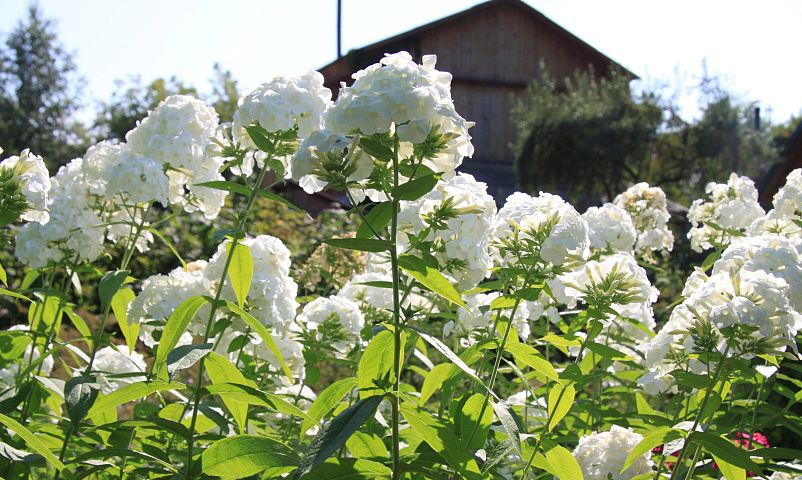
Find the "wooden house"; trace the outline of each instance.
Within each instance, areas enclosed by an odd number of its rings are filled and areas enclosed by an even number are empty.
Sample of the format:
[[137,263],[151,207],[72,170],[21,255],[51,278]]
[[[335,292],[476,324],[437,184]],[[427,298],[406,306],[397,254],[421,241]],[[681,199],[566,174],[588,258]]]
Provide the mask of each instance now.
[[542,64],[554,78],[562,79],[592,67],[597,76],[605,75],[612,65],[633,78],[637,77],[521,0],[491,0],[466,10],[395,36],[352,51],[320,69],[325,79],[325,84],[336,96],[341,82],[352,83],[352,73],[379,61],[385,54],[406,50],[418,63],[425,54],[437,54],[436,69],[452,73],[452,95],[457,111],[467,120],[477,122],[471,132],[475,149],[473,158],[466,159],[460,169],[488,184],[488,191],[500,205],[507,196],[516,190],[514,156],[511,145],[515,140],[515,130],[510,116],[514,95],[520,95],[532,80],[540,77]]

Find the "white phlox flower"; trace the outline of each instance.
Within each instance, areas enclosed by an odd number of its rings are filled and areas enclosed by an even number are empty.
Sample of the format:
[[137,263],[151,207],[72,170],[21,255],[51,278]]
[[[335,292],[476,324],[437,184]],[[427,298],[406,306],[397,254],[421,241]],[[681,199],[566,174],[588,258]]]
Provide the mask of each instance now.
[[[123,387],[129,384],[143,380],[147,369],[143,356],[135,351],[128,353],[124,351],[128,349],[117,350],[110,346],[106,346],[97,351],[93,365],[93,370],[98,373],[96,380],[100,387],[101,392],[106,395]],[[138,373],[143,375],[121,376],[116,375],[129,374],[136,374]]]
[[590,244],[591,249],[603,251],[610,250],[632,253],[637,235],[631,216],[623,208],[611,203],[606,203],[601,207],[591,207],[581,216],[588,223]]
[[362,344],[360,333],[365,324],[364,316],[356,303],[348,298],[336,296],[330,297],[320,297],[304,305],[303,311],[297,316],[297,322],[308,330],[317,331],[316,340],[325,343],[334,350],[335,357],[344,358],[351,349]]
[[634,185],[614,199],[614,203],[629,213],[637,231],[637,238],[635,246],[635,254],[642,254],[649,260],[652,251],[660,251],[667,253],[673,249],[674,236],[667,226],[670,215],[667,209],[666,197],[664,191],[658,187],[650,187],[647,183],[643,182]]
[[[724,229],[745,232],[754,220],[766,213],[758,203],[758,192],[752,180],[747,177],[739,177],[733,172],[726,184],[709,183],[706,187],[707,200],[698,199],[693,202],[688,213],[688,220],[693,224],[688,234],[693,249],[698,252],[712,248],[716,245],[723,246],[729,245],[733,240],[733,236]],[[714,227],[710,224],[714,224],[721,228]]]
[[[336,134],[328,130],[316,130],[303,140],[299,148],[292,157],[290,163],[289,174],[293,180],[298,181],[302,188],[308,193],[312,193],[322,190],[333,180],[339,178],[339,182],[359,182],[368,178],[373,169],[373,159],[355,146],[360,138],[356,137],[353,141],[342,135]],[[344,154],[347,147],[348,155]],[[363,193],[361,199],[365,198]]]
[[22,214],[21,218],[27,221],[45,223],[49,220],[48,195],[51,188],[50,176],[42,157],[30,153],[29,149],[24,149],[19,156],[12,156],[0,162],[0,168],[8,169],[13,172],[13,179],[19,186],[20,193],[24,195],[31,208]]
[[613,424],[610,430],[581,437],[577,446],[573,451],[573,455],[578,462],[585,480],[607,480],[610,474],[613,480],[628,480],[634,477],[651,472],[654,464],[650,457],[652,453],[648,452],[637,458],[633,464],[622,473],[621,470],[625,464],[627,458],[636,446],[643,440],[643,436],[635,432],[630,428],[623,428]]

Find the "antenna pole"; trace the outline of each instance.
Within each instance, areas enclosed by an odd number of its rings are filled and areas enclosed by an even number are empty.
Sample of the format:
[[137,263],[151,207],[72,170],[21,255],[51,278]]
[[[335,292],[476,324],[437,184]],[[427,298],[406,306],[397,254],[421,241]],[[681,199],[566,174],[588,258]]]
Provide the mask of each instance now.
[[342,23],[342,0],[337,0],[337,57],[338,59],[342,57],[341,39]]

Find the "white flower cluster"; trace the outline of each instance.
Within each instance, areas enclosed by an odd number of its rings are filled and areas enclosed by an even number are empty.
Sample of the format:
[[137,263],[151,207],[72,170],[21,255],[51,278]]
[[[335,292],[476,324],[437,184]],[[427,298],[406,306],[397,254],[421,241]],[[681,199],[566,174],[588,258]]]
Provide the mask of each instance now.
[[601,207],[591,207],[581,216],[588,223],[590,244],[591,249],[595,251],[607,251],[632,253],[637,235],[632,219],[628,212],[622,208],[612,203],[606,203]]
[[802,214],[802,169],[794,169],[787,177],[787,182],[775,195],[773,201],[773,209],[753,222],[749,230],[749,234],[754,236],[763,233],[776,233],[784,236],[793,241],[798,251],[802,252],[802,227],[798,223]]
[[[402,201],[398,217],[399,250],[403,252],[413,250],[419,242],[427,242],[426,251],[437,259],[443,272],[454,277],[460,290],[470,290],[488,276],[493,265],[489,250],[489,235],[492,230],[496,208],[493,198],[486,193],[486,184],[476,181],[471,175],[461,173],[446,181],[440,180],[433,190],[416,201]],[[411,237],[418,238],[425,230],[426,234],[422,239],[412,241]]]
[[[323,190],[329,183],[328,179],[334,172],[342,174],[347,182],[359,182],[368,178],[373,169],[373,159],[362,150],[354,148],[356,142],[349,140],[346,136],[334,133],[329,130],[318,130],[313,132],[304,140],[290,161],[290,176],[299,183],[308,194]],[[355,192],[360,200],[364,199],[364,194],[360,192]],[[349,154],[344,155],[347,147]]]
[[[296,308],[297,285],[289,275],[290,263],[290,252],[279,239],[266,235],[242,240],[241,244],[249,247],[253,260],[253,278],[248,294],[248,312],[263,325],[269,328],[286,361],[297,374],[303,371],[302,347],[295,338],[298,328],[294,323]],[[189,264],[186,271],[179,267],[167,275],[156,275],[145,280],[140,293],[130,304],[128,312],[129,321],[141,323],[140,337],[146,345],[152,346],[156,344],[154,332],[182,302],[191,297],[199,295],[213,296],[225,264],[226,241],[218,247],[218,251],[208,262],[198,261]],[[193,318],[178,345],[191,343],[193,335],[202,337],[206,332],[209,308],[206,304]],[[250,334],[250,341],[243,349],[244,353],[265,359],[278,368],[278,360],[258,336]],[[248,331],[248,327],[239,317],[235,317],[218,345],[220,353],[225,353],[231,342]],[[236,303],[236,295],[227,281],[221,299]]]
[[[241,97],[238,102],[238,108],[234,115],[232,127],[233,139],[244,147],[255,148],[256,146],[245,128],[257,123],[269,133],[292,130],[297,126],[297,135],[299,139],[306,139],[313,131],[323,129],[323,114],[331,104],[332,92],[323,85],[324,78],[319,72],[309,71],[303,75],[291,76],[278,76]],[[239,169],[244,175],[250,175],[253,171],[254,159],[260,168],[263,167],[264,153],[260,152],[255,156],[250,154]],[[285,176],[290,177],[288,159],[283,159],[285,170]]]
[[728,230],[744,232],[749,228],[753,221],[765,213],[758,203],[758,192],[752,180],[747,177],[739,177],[733,172],[726,184],[709,183],[706,187],[707,200],[699,199],[694,201],[690,208],[687,216],[692,225],[687,237],[691,240],[691,246],[695,251],[700,252],[718,246],[728,246],[733,240],[733,236]]
[[126,348],[121,351],[110,346],[106,346],[97,351],[93,365],[93,370],[100,373],[97,376],[97,382],[100,386],[101,392],[106,395],[127,385],[144,379],[147,368],[143,355],[135,351],[129,353],[125,353]]
[[435,157],[424,160],[424,164],[437,173],[453,172],[462,162],[462,158],[473,155],[473,148],[467,131],[473,124],[464,120],[455,110],[450,91],[451,74],[435,70],[436,55],[424,55],[422,65],[416,64],[409,53],[401,51],[395,54],[388,54],[381,61],[355,73],[353,86],[348,87],[343,84],[335,104],[325,113],[326,128],[341,134],[351,134],[357,131],[364,135],[380,133],[395,132],[401,141],[400,154],[402,158],[410,156],[414,145],[424,142],[433,131],[444,136],[445,143]]
[[[649,394],[668,390],[674,382],[666,375],[679,366],[677,360],[694,349],[694,340],[688,332],[695,330],[697,321],[709,322],[718,336],[718,351],[725,351],[727,340],[719,330],[734,325],[745,325],[755,329],[749,339],[773,339],[781,341],[778,345],[781,350],[787,345],[794,345],[793,341],[802,325],[802,260],[790,241],[784,237],[769,234],[741,239],[731,244],[714,265],[710,276],[697,269],[688,279],[682,294],[686,299],[673,310],[669,320],[645,348],[647,365],[652,371],[641,377],[638,382]],[[741,344],[731,346],[730,354],[750,358],[753,354]],[[698,360],[690,359],[687,366],[695,373],[703,373],[706,367]]]
[[28,221],[34,221],[44,224],[49,220],[48,195],[51,188],[51,184],[48,171],[41,157],[30,153],[29,149],[24,149],[19,156],[12,156],[0,162],[0,168],[12,170],[13,174],[13,179],[19,186],[20,193],[24,195],[31,209],[22,214],[21,219]]
[[303,311],[297,316],[297,322],[309,330],[316,331],[316,341],[324,343],[333,350],[335,358],[344,358],[354,347],[362,344],[360,334],[365,324],[365,319],[357,303],[343,296],[333,296],[329,297],[320,297],[304,305]]
[[[513,309],[500,310],[489,310],[488,308],[495,299],[501,297],[501,292],[466,294],[464,300],[469,309],[459,306],[456,324],[453,320],[445,323],[442,336],[447,337],[453,332],[462,335],[467,335],[467,345],[475,342],[480,334],[494,323],[494,319],[497,314],[509,319]],[[528,338],[531,332],[529,323],[530,315],[529,306],[530,302],[522,301],[517,308],[513,322],[515,330],[520,338],[524,340]],[[496,336],[502,337],[503,331],[496,331]]]
[[669,230],[667,225],[670,215],[667,209],[666,196],[662,189],[658,187],[650,187],[647,183],[643,182],[634,185],[615,198],[614,203],[629,213],[637,231],[637,238],[635,246],[635,254],[643,254],[648,260],[652,251],[661,251],[665,253],[673,250],[674,234]]
[[613,480],[627,480],[651,472],[654,464],[650,457],[650,451],[639,457],[630,467],[621,472],[628,456],[639,443],[643,440],[643,436],[635,432],[630,428],[622,428],[614,424],[610,430],[581,437],[577,446],[574,450],[573,454],[580,466],[585,480],[607,480],[611,474]]
[[532,241],[536,243],[537,251],[530,251],[526,253],[538,255],[544,262],[560,266],[573,259],[584,259],[588,256],[590,243],[587,223],[573,207],[558,196],[543,192],[535,198],[521,192],[516,192],[508,197],[505,204],[496,215],[491,251],[498,266],[512,266],[518,264],[519,256],[510,249],[501,246],[515,240]]
[[[226,192],[219,190],[193,185],[204,182],[224,180],[219,171],[223,164],[223,159],[211,154],[211,149],[207,148],[210,139],[216,137],[218,125],[218,114],[203,101],[184,95],[174,95],[166,98],[143,120],[126,135],[127,147],[135,154],[149,159],[156,163],[168,179],[169,203],[183,207],[188,212],[201,211],[207,219],[215,218],[224,203]],[[118,162],[118,168],[122,168],[128,162]]]

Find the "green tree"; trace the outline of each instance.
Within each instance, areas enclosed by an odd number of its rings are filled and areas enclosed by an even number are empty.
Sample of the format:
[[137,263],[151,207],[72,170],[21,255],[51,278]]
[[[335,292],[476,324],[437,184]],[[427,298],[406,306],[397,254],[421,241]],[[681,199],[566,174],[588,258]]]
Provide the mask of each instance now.
[[44,18],[37,5],[29,6],[28,17],[25,21],[20,21],[5,41],[5,48],[0,47],[0,144],[9,155],[26,148],[43,157],[51,173],[71,159],[82,154],[87,146],[86,131],[82,124],[75,120],[74,115],[81,106],[80,97],[83,80],[76,75],[76,67],[70,53],[65,51],[55,36],[53,22]]
[[559,83],[546,72],[528,87],[513,109],[514,121],[517,127],[519,140],[516,146],[519,188],[533,193],[541,190],[557,192],[577,204],[597,203],[601,195],[610,198],[627,187],[627,183],[638,181],[650,164],[649,154],[663,120],[663,110],[657,97],[648,94],[636,99],[629,87],[629,77],[616,70],[611,70],[606,77],[598,78],[591,69]]

